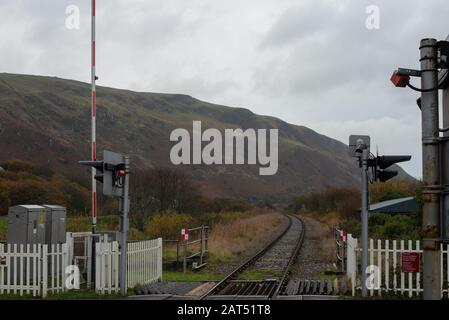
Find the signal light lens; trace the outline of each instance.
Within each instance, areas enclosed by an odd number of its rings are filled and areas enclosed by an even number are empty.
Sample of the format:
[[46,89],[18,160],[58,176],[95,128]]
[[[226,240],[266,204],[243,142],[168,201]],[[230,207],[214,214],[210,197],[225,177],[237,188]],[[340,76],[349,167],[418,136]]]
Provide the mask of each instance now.
[[378,180],[382,182],[385,182],[397,176],[398,175],[398,171],[390,170],[378,170],[376,174],[376,180]]
[[122,177],[126,175],[126,171],[124,169],[120,169],[118,172],[119,176],[123,176]]
[[405,86],[409,83],[410,77],[411,76],[404,75],[400,75],[396,72],[398,71],[394,71],[390,79],[393,84],[397,87],[407,87]]

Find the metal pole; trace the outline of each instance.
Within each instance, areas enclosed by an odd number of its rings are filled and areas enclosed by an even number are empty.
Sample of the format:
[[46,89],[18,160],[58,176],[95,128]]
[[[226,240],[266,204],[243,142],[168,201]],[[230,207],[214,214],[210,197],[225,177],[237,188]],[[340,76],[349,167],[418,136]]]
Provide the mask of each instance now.
[[[96,4],[96,0],[91,0],[91,11],[92,15],[91,20],[91,157],[92,161],[96,161],[97,156],[96,155],[96,82],[95,67],[96,63],[95,30]],[[92,178],[91,176],[92,184],[92,193],[91,197],[92,205],[92,234],[96,234],[97,214],[97,205],[96,182],[95,176],[96,174],[96,169],[92,166]],[[92,236],[91,274],[95,277],[95,259],[96,255],[95,248],[95,236]],[[95,283],[95,279],[94,281],[91,283]]]
[[361,273],[362,291],[362,297],[365,298],[367,297],[367,274],[366,274],[368,263],[368,175],[368,166],[369,150],[365,147],[362,152],[362,161],[361,180],[362,185],[361,206],[361,231],[362,253]]
[[[424,292],[423,296],[425,300],[434,300],[441,299],[440,248],[440,194],[442,190],[440,183],[439,156],[439,141],[438,94],[438,90],[437,89],[422,93],[421,101],[422,123],[422,151],[423,183],[423,222],[422,226],[423,236],[423,286]],[[421,78],[421,88],[425,90],[437,87],[438,83],[437,74],[437,43],[435,39],[422,39],[420,46]]]
[[[443,193],[441,201],[442,202],[441,219],[441,235],[444,240],[449,239],[449,131],[444,131],[441,143],[441,171],[442,177]],[[449,88],[447,87],[443,89],[443,96],[442,103],[443,101],[442,112],[443,112],[442,116],[443,128],[449,128]],[[449,36],[444,40],[449,41]]]
[[120,209],[121,213],[120,218],[120,288],[122,297],[127,295],[127,237],[128,223],[129,201],[129,174],[130,172],[129,157],[125,156],[124,158],[125,170],[124,182],[122,192],[122,196],[120,200]]
[[[441,155],[442,159],[441,164],[443,189],[442,210],[441,232],[443,239],[449,239],[449,131],[445,131],[443,135],[441,147]],[[443,127],[448,129],[449,125],[449,88],[445,88],[443,91],[443,109],[442,107],[443,114],[442,118],[443,122]]]

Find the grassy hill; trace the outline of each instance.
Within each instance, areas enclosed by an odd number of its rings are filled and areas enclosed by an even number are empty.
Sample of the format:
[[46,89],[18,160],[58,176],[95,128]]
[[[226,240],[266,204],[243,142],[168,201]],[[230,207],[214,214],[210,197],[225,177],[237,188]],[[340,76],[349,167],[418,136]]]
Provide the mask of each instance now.
[[[321,190],[328,186],[355,186],[359,179],[354,161],[347,155],[347,147],[342,143],[302,126],[293,125],[276,118],[257,115],[246,109],[228,107],[207,103],[186,95],[176,94],[142,93],[103,87],[97,87],[97,140],[98,150],[107,149],[128,154],[134,166],[143,167],[170,166],[169,152],[174,143],[169,141],[170,132],[176,128],[185,128],[191,131],[193,120],[201,120],[204,128],[215,128],[222,130],[229,128],[279,129],[279,169],[277,174],[272,176],[259,176],[257,165],[185,165],[181,168],[194,177],[199,189],[207,196],[240,197],[255,201],[262,200],[284,201],[297,194],[312,191]],[[21,159],[49,167],[65,176],[89,179],[88,171],[76,163],[80,160],[88,160],[90,155],[90,86],[85,83],[51,77],[9,74],[2,73],[0,79],[0,160]]]

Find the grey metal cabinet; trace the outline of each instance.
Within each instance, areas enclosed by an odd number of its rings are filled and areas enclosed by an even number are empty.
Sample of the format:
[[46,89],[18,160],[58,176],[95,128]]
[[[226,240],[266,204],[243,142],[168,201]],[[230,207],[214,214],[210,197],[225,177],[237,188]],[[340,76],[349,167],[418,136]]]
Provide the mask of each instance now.
[[8,215],[8,223],[7,242],[13,244],[33,244],[46,243],[46,235],[47,215],[46,210],[43,206],[35,205],[17,205],[9,208]]
[[61,206],[55,205],[43,205],[43,207],[47,209],[47,220],[49,221],[49,225],[47,241],[48,244],[52,244],[65,243],[66,241],[66,208]]

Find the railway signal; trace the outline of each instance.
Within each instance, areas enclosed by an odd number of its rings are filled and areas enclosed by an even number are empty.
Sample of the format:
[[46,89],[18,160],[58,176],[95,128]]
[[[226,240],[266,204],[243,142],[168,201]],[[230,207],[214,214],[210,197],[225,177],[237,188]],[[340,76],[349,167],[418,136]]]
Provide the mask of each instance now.
[[[422,193],[423,203],[423,218],[422,222],[423,244],[423,296],[425,300],[434,300],[441,299],[441,263],[440,245],[442,241],[449,241],[449,110],[449,92],[448,88],[449,78],[449,37],[444,41],[440,41],[430,38],[422,39],[420,43],[420,70],[414,70],[400,68],[394,72],[391,81],[398,87],[408,87],[420,93],[420,97],[417,102],[421,112],[422,127],[423,189]],[[439,124],[439,89],[443,89],[442,128]],[[410,85],[410,77],[420,78],[421,88]]]
[[373,157],[370,151],[370,137],[366,135],[351,135],[349,138],[349,150],[350,156],[358,158],[359,167],[361,168],[361,246],[362,244],[361,263],[362,297],[366,298],[368,293],[367,288],[367,283],[368,273],[370,273],[368,265],[368,218],[369,196],[368,182],[370,182],[369,176],[370,167],[373,171],[373,178],[371,182],[378,181],[384,182],[394,177],[399,173],[395,170],[385,170],[394,164],[410,160],[412,156],[406,155],[402,156],[381,156]]
[[404,155],[402,156],[377,156],[372,163],[374,172],[374,180],[377,181],[385,182],[398,175],[398,170],[385,170],[394,164],[401,162],[409,161],[412,157],[408,155]]
[[349,148],[350,156],[358,158],[359,167],[361,168],[361,243],[362,247],[361,260],[361,271],[362,297],[367,298],[367,281],[368,259],[368,198],[368,168],[370,153],[370,137],[365,135],[351,135],[349,138]]
[[98,173],[95,176],[95,180],[101,182],[103,185],[103,194],[111,196],[119,197],[120,229],[120,266],[119,270],[120,274],[120,288],[122,296],[126,296],[127,290],[126,274],[127,266],[127,232],[129,224],[128,218],[129,206],[129,175],[130,173],[129,158],[120,154],[105,150],[103,153],[103,161],[80,161],[79,164],[91,167]]

